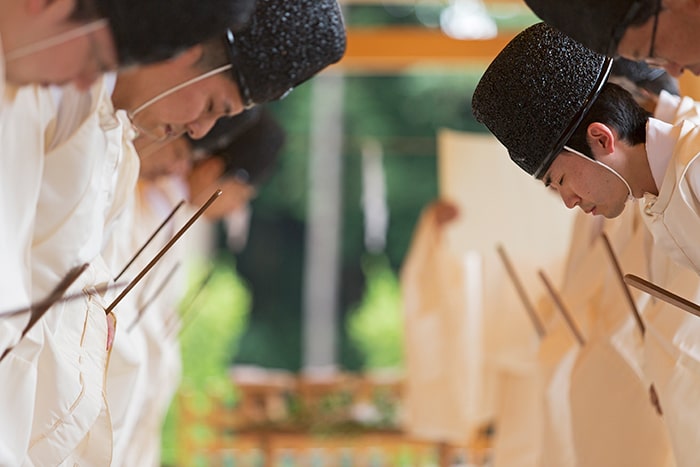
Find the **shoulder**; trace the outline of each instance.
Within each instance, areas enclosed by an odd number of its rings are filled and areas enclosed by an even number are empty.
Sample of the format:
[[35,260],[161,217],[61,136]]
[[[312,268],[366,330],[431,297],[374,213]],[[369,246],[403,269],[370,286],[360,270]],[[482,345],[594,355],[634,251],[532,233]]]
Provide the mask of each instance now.
[[76,132],[88,121],[94,119],[99,125],[104,119],[114,120],[114,113],[111,101],[111,91],[110,80],[104,76],[99,79],[87,91],[81,91],[70,85],[58,88],[52,88],[52,99],[56,110],[51,128],[47,135],[47,146],[51,151],[63,143],[75,136]]

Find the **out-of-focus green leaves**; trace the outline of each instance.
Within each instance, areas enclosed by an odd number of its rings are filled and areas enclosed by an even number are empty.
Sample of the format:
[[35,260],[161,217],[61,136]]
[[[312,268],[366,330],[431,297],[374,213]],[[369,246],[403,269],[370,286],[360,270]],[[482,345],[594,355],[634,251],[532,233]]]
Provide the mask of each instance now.
[[[250,307],[250,295],[236,274],[232,260],[226,256],[216,262],[212,277],[193,301],[190,300],[197,292],[199,286],[208,273],[211,266],[202,264],[194,265],[190,270],[189,289],[181,306],[189,308],[180,310],[184,315],[184,326],[180,338],[183,361],[183,378],[181,388],[193,395],[195,400],[202,404],[206,402],[207,394],[217,394],[226,399],[231,399],[236,396],[228,374],[231,353],[244,329]],[[174,403],[170,409],[163,428],[162,439],[162,465],[172,465],[176,464],[177,446],[176,433],[178,422]]]
[[365,370],[395,367],[400,367],[403,361],[403,328],[400,289],[397,276],[390,267],[386,257],[381,255],[364,258],[363,266],[367,276],[367,287],[362,301],[349,316],[347,324],[351,338],[363,352],[365,357]]
[[[230,390],[231,386],[227,371],[230,364],[230,353],[235,343],[243,332],[249,309],[250,299],[248,292],[236,275],[233,261],[222,261],[217,262],[213,276],[196,300],[188,313],[196,313],[191,323],[187,324],[181,335],[181,344],[183,359],[183,383],[189,390],[200,391]],[[193,267],[191,288],[198,286],[206,274],[206,266]],[[187,297],[183,303],[188,304]]]

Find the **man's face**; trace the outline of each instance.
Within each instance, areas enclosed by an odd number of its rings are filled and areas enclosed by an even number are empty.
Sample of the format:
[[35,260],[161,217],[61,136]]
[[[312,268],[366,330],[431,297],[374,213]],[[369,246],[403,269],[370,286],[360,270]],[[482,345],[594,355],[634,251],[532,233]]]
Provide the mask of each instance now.
[[206,135],[219,117],[236,115],[245,109],[237,86],[229,76],[229,72],[225,71],[193,83],[151,104],[134,114],[135,110],[145,102],[179,85],[204,74],[207,70],[202,70],[195,64],[196,60],[188,60],[188,51],[181,57],[159,64],[133,70],[118,80],[114,96],[115,105],[132,113],[132,122],[143,136],[156,140],[172,139],[187,132],[193,139],[199,139]]
[[[107,22],[89,23],[85,32],[71,39],[13,59],[11,50],[6,57],[7,80],[18,85],[22,85],[35,83],[45,85],[64,85],[72,82],[78,89],[86,89],[104,72],[116,69],[118,65],[117,53]],[[55,24],[52,29],[43,31],[25,46],[47,39],[75,30],[78,32],[86,26],[73,22]]]
[[[637,61],[646,61],[650,64],[666,69],[673,76],[679,76],[685,69],[696,75],[700,75],[700,34],[698,8],[689,8],[668,7],[661,10],[658,15],[658,19],[653,16],[642,25],[627,28],[618,46],[617,53],[626,58]],[[655,37],[653,33],[655,19],[657,21]],[[649,57],[651,51],[654,57]]]
[[542,180],[546,186],[558,193],[567,207],[571,209],[577,206],[586,213],[596,215],[602,215],[607,218],[614,218],[620,215],[624,209],[628,194],[628,190],[622,181],[609,171],[590,160],[567,151],[563,151],[555,159]]

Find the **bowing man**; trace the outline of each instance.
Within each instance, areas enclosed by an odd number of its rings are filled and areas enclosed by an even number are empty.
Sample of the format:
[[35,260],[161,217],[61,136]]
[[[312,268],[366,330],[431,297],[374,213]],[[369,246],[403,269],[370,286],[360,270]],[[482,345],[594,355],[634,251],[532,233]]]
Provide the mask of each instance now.
[[543,20],[594,51],[611,57],[620,56],[636,61],[645,61],[652,65],[662,67],[675,76],[679,75],[686,69],[696,75],[700,74],[700,31],[697,26],[700,19],[700,4],[694,1],[676,0],[619,0],[611,2],[603,0],[576,0],[565,2],[554,0],[526,0],[527,5]]
[[[45,148],[59,144],[56,135],[70,135],[90,109],[77,112],[89,97],[69,92],[61,98],[59,108],[48,90],[31,84],[62,84],[72,81],[80,88],[86,88],[103,70],[162,60],[216,33],[217,28],[240,22],[239,16],[251,10],[249,0],[153,2],[105,0],[32,2],[23,0],[4,0],[1,7],[0,34],[2,38],[0,65],[2,72],[0,114],[0,225],[0,261],[3,265],[0,290],[0,311],[27,306],[36,297],[45,298],[41,285],[35,288],[28,265],[32,263],[31,245],[37,216],[35,211],[45,168]],[[0,379],[7,382],[0,392],[0,414],[7,419],[0,426],[0,465],[18,465],[28,462],[59,464],[59,458],[29,460],[31,427],[40,410],[35,410],[35,399],[44,404],[48,399],[37,397],[37,360],[44,339],[38,326],[0,362]],[[27,322],[28,313],[0,320],[0,346],[3,351],[15,345]],[[210,8],[211,3],[219,6],[214,14]],[[66,274],[67,268],[55,276],[61,278]],[[67,441],[62,445],[70,449],[71,441]],[[79,102],[66,96],[79,96]],[[64,425],[57,423],[55,433]],[[49,290],[56,285],[57,281],[47,286]]]
[[641,199],[642,218],[653,237],[655,246],[661,248],[675,261],[700,273],[700,249],[697,242],[700,226],[698,195],[700,191],[700,168],[696,156],[700,151],[700,131],[692,123],[682,122],[674,126],[653,118],[637,104],[629,93],[618,86],[607,82],[612,60],[588,49],[547,25],[541,23],[527,29],[516,37],[491,64],[477,85],[472,102],[474,114],[506,147],[512,160],[520,167],[558,193],[568,208],[580,207],[586,213],[613,218],[619,216],[629,200]]
[[[690,268],[696,277],[685,290],[697,290],[698,260],[698,178],[696,157],[700,150],[697,127],[686,120],[672,125],[651,117],[633,100],[632,95],[607,81],[611,61],[583,46],[541,22],[518,35],[497,57],[483,76],[474,94],[472,106],[475,114],[507,148],[511,159],[521,168],[558,192],[568,207],[578,206],[585,212],[615,218],[622,212],[628,198],[640,199],[640,217],[653,237],[654,247],[650,254],[664,253],[680,266],[679,270]],[[689,425],[695,418],[688,416],[688,408],[696,405],[687,389],[695,384],[696,372],[691,371],[697,360],[689,350],[697,339],[696,325],[669,312],[660,313],[646,312],[647,331],[645,339],[645,375],[653,382],[660,399],[678,465],[689,465],[697,442],[697,430]],[[687,282],[687,273],[667,276],[675,282]],[[519,116],[528,114],[527,121]]]

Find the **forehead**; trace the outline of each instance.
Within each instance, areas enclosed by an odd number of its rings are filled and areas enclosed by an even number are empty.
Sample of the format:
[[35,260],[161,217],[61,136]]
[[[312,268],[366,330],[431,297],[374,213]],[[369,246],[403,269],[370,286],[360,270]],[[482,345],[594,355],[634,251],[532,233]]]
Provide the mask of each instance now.
[[560,176],[565,172],[570,170],[577,166],[582,159],[578,156],[572,154],[567,151],[561,151],[554,159],[542,179],[545,184],[552,181],[553,178]]

